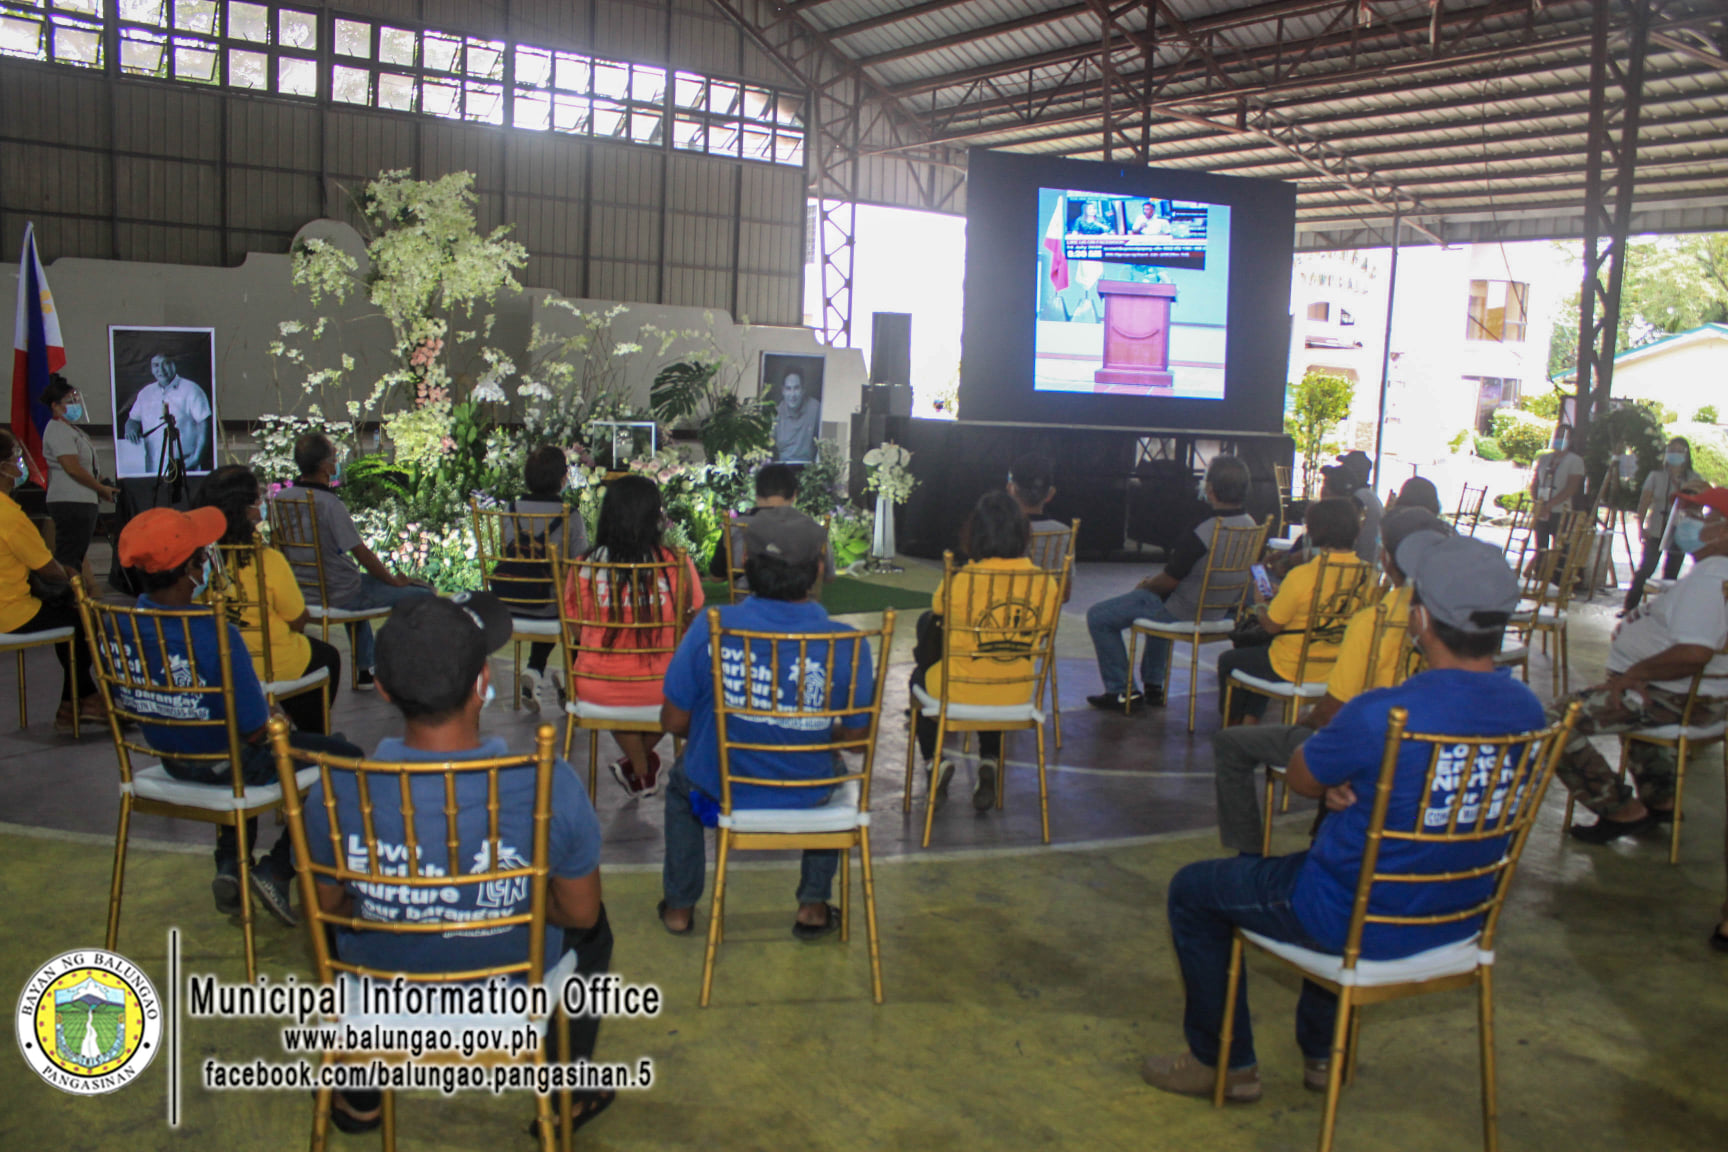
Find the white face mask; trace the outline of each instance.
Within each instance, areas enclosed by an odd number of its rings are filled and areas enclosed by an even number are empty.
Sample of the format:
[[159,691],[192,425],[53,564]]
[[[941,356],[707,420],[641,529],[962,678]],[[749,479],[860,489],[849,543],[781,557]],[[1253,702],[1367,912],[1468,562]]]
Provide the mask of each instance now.
[[207,552],[200,569],[200,575],[196,578],[193,590],[193,599],[201,599],[209,588],[214,570],[214,563],[212,558]]
[[493,702],[496,697],[496,689],[486,678],[484,674],[476,678],[475,690],[482,703],[481,711],[485,711]]

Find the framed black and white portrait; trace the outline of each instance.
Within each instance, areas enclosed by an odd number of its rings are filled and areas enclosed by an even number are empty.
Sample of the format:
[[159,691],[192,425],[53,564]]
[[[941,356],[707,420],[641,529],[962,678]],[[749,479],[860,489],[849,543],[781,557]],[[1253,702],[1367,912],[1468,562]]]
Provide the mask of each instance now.
[[777,404],[774,458],[777,463],[809,463],[816,459],[818,440],[821,434],[821,415],[825,361],[822,355],[763,352],[759,394]]
[[169,478],[177,467],[187,475],[207,475],[214,467],[216,421],[214,328],[109,327],[112,412],[114,416],[116,475],[121,478]]

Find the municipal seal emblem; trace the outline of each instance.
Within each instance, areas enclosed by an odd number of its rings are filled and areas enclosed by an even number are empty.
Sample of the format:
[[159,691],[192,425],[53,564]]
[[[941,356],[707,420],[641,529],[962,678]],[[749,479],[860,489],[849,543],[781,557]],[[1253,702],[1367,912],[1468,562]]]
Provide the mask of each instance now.
[[162,1003],[145,973],[124,956],[100,950],[80,950],[55,957],[30,976],[19,999],[15,1019],[18,1042],[27,1063],[47,1082],[71,1094],[92,1095],[115,1091],[141,1074],[161,1047]]

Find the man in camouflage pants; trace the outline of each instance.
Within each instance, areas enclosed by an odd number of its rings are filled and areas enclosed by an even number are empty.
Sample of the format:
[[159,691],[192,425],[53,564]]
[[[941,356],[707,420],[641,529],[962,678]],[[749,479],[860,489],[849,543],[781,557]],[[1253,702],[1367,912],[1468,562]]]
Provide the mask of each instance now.
[[[1590,737],[1679,724],[1696,674],[1703,672],[1689,723],[1695,728],[1721,723],[1728,712],[1728,658],[1720,654],[1728,639],[1728,489],[1713,488],[1693,496],[1681,495],[1682,512],[1674,522],[1674,546],[1694,554],[1695,565],[1670,591],[1628,615],[1613,636],[1605,682],[1574,695],[1582,705],[1574,731],[1556,774],[1580,802],[1598,815],[1595,825],[1571,827],[1572,836],[1599,845],[1674,819],[1675,751],[1639,741],[1626,752],[1636,792],[1590,742]],[[1570,700],[1550,705],[1549,717],[1557,720]]]

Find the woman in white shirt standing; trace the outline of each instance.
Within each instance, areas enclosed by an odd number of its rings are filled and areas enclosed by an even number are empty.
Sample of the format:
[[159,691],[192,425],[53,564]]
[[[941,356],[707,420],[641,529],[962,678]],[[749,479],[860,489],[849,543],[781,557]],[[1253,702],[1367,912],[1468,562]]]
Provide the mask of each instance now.
[[[1640,603],[1646,582],[1656,569],[1673,502],[1680,492],[1704,486],[1705,480],[1694,470],[1689,442],[1685,438],[1675,437],[1667,444],[1662,468],[1652,470],[1645,478],[1639,499],[1638,514],[1643,544],[1643,556],[1629,587],[1623,606],[1623,614],[1631,612]],[[1671,544],[1663,566],[1663,578],[1670,581],[1678,577],[1686,554]]]
[[92,440],[77,426],[87,415],[79,392],[61,376],[56,375],[40,399],[54,414],[43,432],[43,451],[48,467],[46,509],[55,527],[54,558],[72,574],[80,571],[94,532],[100,500],[114,500],[119,492],[98,479],[96,453]]

